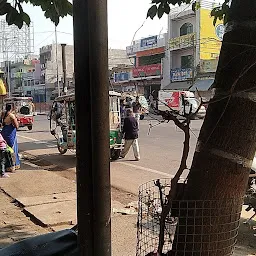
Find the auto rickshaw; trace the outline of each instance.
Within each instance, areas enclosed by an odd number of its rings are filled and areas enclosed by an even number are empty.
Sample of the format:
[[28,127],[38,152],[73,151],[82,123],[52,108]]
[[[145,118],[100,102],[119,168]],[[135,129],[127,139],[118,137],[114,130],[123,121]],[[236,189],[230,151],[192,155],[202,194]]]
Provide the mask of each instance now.
[[26,127],[29,129],[27,130],[32,130],[33,126],[34,118],[34,109],[33,98],[31,97],[12,97],[8,98],[5,98],[3,102],[4,104],[3,103],[4,108],[6,105],[12,105],[13,110],[19,124],[19,127]]
[[[74,93],[69,95],[61,96],[56,98],[53,103],[49,117],[50,119],[50,128],[51,134],[55,137],[57,141],[57,145],[58,149],[61,154],[65,154],[69,150],[75,150],[76,148],[75,108],[75,97]],[[110,157],[112,160],[116,160],[119,158],[122,147],[121,119],[120,114],[120,100],[121,94],[111,91],[109,94],[109,107],[110,129]]]

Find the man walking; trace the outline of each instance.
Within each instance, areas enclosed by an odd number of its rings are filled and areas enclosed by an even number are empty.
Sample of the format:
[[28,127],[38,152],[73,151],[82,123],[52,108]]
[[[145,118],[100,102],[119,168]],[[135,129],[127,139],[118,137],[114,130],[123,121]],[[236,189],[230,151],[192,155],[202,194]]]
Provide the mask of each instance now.
[[140,159],[139,147],[138,142],[138,122],[134,117],[132,109],[127,109],[126,112],[127,115],[124,121],[123,132],[123,133],[125,136],[125,143],[124,148],[121,153],[121,158],[124,158],[127,154],[128,153],[131,146],[133,147],[134,156],[136,161],[139,161]]
[[135,102],[134,101],[132,105],[133,109],[133,112],[137,121],[139,122],[140,118],[141,109],[141,105],[139,101],[139,96],[137,96]]

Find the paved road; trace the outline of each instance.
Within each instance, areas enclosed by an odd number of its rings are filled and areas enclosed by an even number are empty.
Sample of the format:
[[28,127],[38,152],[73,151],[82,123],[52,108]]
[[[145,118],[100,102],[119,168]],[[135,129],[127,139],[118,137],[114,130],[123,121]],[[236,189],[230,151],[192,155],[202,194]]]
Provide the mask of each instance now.
[[[174,175],[179,165],[179,160],[181,156],[181,152],[183,143],[183,133],[175,127],[172,122],[159,125],[152,128],[149,133],[150,124],[154,125],[158,122],[149,118],[146,120],[140,121],[140,136],[139,140],[141,153],[141,159],[139,162],[135,162],[132,152],[129,153],[125,159],[120,160],[111,163],[111,177],[112,185],[130,192],[136,193],[139,185],[149,180],[157,178],[166,178],[172,175]],[[49,122],[46,118],[46,116],[37,116],[33,130],[29,131],[25,129],[21,129],[18,133],[19,146],[21,151],[26,151],[50,162],[54,165],[63,167],[59,171],[68,170],[69,174],[65,176],[75,180],[75,166],[76,162],[74,152],[69,152],[63,156],[59,155],[56,147],[56,143],[53,136],[49,132]],[[193,120],[191,127],[191,152],[189,158],[189,163],[191,162],[192,156],[196,142],[196,137],[198,136],[199,130],[202,124],[202,120]]]

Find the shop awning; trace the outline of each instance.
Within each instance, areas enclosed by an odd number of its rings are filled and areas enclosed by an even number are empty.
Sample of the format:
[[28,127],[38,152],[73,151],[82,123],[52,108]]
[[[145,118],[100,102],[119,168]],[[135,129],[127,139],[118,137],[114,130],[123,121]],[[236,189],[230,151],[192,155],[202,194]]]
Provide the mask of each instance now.
[[214,81],[214,79],[212,78],[210,79],[200,79],[196,80],[195,84],[188,90],[193,91],[197,91],[195,90],[201,91],[205,91],[209,90],[209,89],[212,85]]
[[162,88],[164,90],[188,90],[191,85],[191,81],[182,81],[180,82],[173,82]]

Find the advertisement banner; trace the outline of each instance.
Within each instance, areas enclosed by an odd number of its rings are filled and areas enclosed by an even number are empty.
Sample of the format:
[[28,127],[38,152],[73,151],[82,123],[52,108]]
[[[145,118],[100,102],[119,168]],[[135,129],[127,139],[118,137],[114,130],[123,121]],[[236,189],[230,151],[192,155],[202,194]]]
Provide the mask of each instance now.
[[171,51],[172,50],[179,49],[188,47],[192,47],[195,42],[194,43],[195,37],[195,33],[190,33],[192,34],[189,34],[174,38],[170,39],[169,46]]
[[141,48],[144,48],[157,46],[157,36],[152,36],[147,38],[141,39]]
[[133,55],[134,55],[135,51],[134,52],[134,47],[133,46],[130,46],[126,47],[126,53],[128,56]]
[[138,77],[142,77],[153,76],[161,75],[161,64],[152,64],[152,65],[137,67],[139,68],[135,68],[132,70],[132,74],[134,78]]
[[216,26],[215,31],[217,37],[221,42],[223,39],[223,38],[225,30],[225,26],[222,24],[220,24]]
[[219,56],[220,50],[225,28],[223,24],[223,21],[217,20],[216,24],[217,25],[213,26],[213,17],[210,16],[211,10],[200,8],[200,24],[204,24],[205,25],[200,27],[200,59],[203,60],[208,60],[215,59],[217,55],[218,56]]
[[182,68],[179,68],[171,70],[171,75],[170,73],[171,78],[171,82],[182,81],[189,80],[187,79],[192,79],[193,73],[193,72],[192,68],[180,69]]
[[200,72],[204,73],[211,72],[216,72],[218,63],[218,59],[213,59],[211,60],[201,60],[200,63]]
[[165,52],[165,48],[163,47],[159,47],[161,48],[157,48],[146,50],[141,51],[136,53],[136,57],[149,56],[155,55],[157,54],[161,54]]
[[159,100],[161,100],[161,101],[166,103],[169,107],[174,109],[179,107],[180,101],[180,92],[178,91],[159,91]]
[[129,81],[130,75],[130,73],[128,72],[122,72],[120,73],[114,73],[114,83],[122,82],[127,81]]

